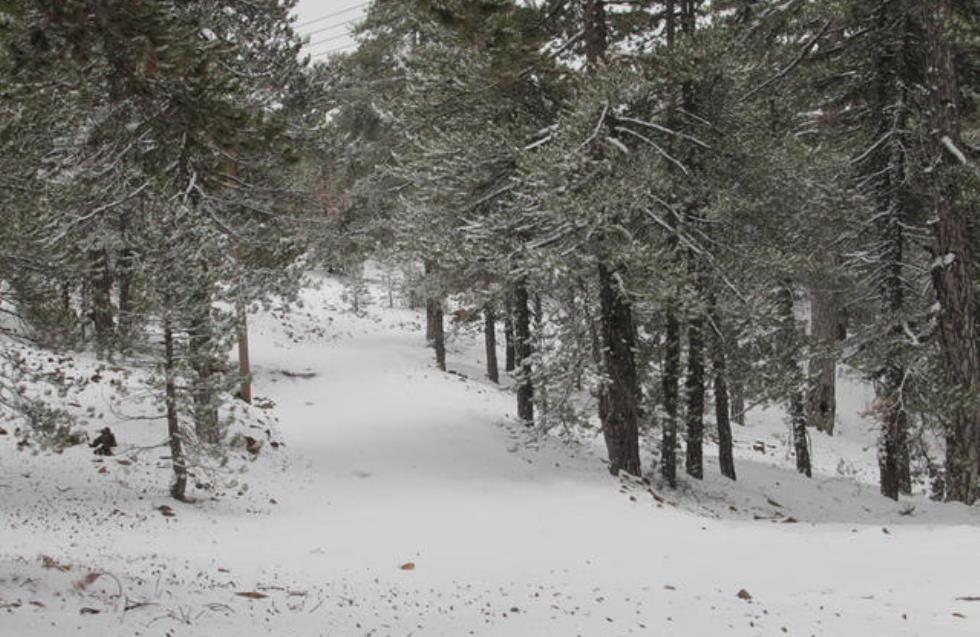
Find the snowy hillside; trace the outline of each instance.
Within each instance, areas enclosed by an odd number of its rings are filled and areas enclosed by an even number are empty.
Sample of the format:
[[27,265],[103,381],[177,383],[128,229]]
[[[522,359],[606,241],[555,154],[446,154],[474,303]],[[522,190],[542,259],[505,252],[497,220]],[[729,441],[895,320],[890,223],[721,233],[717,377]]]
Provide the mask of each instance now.
[[88,381],[64,400],[79,409],[92,405],[88,429],[111,425],[121,444],[116,457],[98,459],[83,445],[55,454],[18,449],[12,430],[0,436],[0,636],[139,635],[535,636],[702,635],[980,635],[980,509],[913,498],[896,503],[878,496],[874,434],[858,415],[867,399],[858,384],[843,381],[838,437],[813,434],[814,480],[798,476],[787,453],[787,428],[777,411],[753,412],[736,433],[737,484],[721,479],[714,459],[708,460],[704,484],[684,483],[678,491],[610,478],[598,439],[570,443],[527,433],[514,425],[512,394],[483,380],[477,336],[461,331],[450,345],[448,375],[434,370],[422,336],[424,318],[411,310],[387,308],[379,287],[362,317],[348,311],[340,281],[324,279],[303,293],[304,307],[260,313],[251,320],[257,404],[241,426],[262,444],[257,456],[240,446],[191,505],[167,498],[170,470],[153,396],[138,389],[141,370],[103,367],[84,355],[64,362],[66,373]]

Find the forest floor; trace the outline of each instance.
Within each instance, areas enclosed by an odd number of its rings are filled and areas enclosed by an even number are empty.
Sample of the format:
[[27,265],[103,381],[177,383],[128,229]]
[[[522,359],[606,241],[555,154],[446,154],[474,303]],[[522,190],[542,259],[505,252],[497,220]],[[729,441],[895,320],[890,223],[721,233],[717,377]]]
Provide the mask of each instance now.
[[704,483],[685,480],[678,490],[615,479],[606,472],[599,438],[582,432],[572,441],[530,434],[514,425],[512,395],[482,379],[481,335],[462,327],[450,343],[449,374],[434,371],[418,312],[383,307],[384,291],[374,286],[375,302],[359,317],[348,310],[339,281],[327,279],[304,293],[304,308],[258,312],[251,322],[257,405],[242,425],[264,444],[257,458],[240,449],[213,479],[219,498],[198,490],[198,502],[184,505],[167,499],[169,469],[155,395],[139,388],[145,373],[125,365],[110,368],[82,355],[60,359],[67,375],[86,380],[84,390],[66,398],[76,409],[91,406],[89,430],[111,425],[122,445],[116,457],[99,462],[84,445],[56,454],[18,449],[13,431],[0,436],[0,636],[9,637],[150,635],[169,636],[558,636],[681,635],[974,636],[980,634],[980,508],[932,503],[922,495],[892,502],[877,495],[873,427],[860,416],[868,397],[860,385],[843,377],[839,436],[814,435],[815,478],[797,476],[786,447],[786,427],[778,410],[750,412],[748,426],[736,428],[738,483],[720,479],[710,441]]

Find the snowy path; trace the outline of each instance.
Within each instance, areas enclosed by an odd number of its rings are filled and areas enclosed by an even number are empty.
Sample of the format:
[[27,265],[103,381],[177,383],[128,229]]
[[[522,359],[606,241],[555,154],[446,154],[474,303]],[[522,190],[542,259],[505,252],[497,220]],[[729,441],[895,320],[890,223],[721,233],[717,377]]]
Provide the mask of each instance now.
[[[980,602],[957,602],[956,597],[980,595],[980,536],[976,525],[913,523],[883,528],[882,523],[777,524],[767,520],[710,519],[658,502],[640,485],[617,486],[591,451],[546,443],[532,448],[517,444],[523,436],[507,427],[512,397],[477,379],[478,356],[472,349],[454,353],[472,379],[433,371],[413,313],[372,308],[373,321],[338,314],[326,337],[288,338],[314,326],[330,309],[312,307],[307,327],[263,316],[253,327],[257,393],[274,401],[291,459],[290,471],[258,473],[256,486],[275,497],[276,503],[255,502],[244,511],[234,501],[178,509],[176,518],[149,517],[132,524],[83,524],[80,532],[31,525],[28,503],[3,502],[18,527],[0,529],[0,555],[57,555],[60,562],[95,564],[119,576],[156,605],[126,613],[79,616],[69,603],[55,621],[41,610],[0,613],[0,635],[261,635],[486,635],[490,636],[739,635],[980,635]],[[269,597],[254,600],[234,596],[235,591],[261,591]],[[786,471],[778,474],[792,490],[802,479]],[[335,289],[311,301],[332,305]],[[11,597],[0,570],[0,600]],[[287,377],[283,371],[313,374],[308,378]],[[752,600],[736,596],[744,588]]]

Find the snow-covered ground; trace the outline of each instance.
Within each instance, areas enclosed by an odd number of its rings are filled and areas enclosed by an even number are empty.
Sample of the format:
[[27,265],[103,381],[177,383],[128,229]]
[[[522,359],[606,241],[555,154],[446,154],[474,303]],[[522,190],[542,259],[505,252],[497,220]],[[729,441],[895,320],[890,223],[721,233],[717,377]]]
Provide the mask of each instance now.
[[14,435],[0,435],[0,636],[123,635],[427,636],[804,635],[980,635],[980,509],[932,503],[921,496],[894,503],[877,496],[874,434],[858,414],[867,398],[855,383],[844,384],[839,437],[813,436],[817,474],[812,481],[797,476],[786,453],[786,428],[778,411],[753,412],[748,427],[736,429],[738,484],[722,480],[709,457],[706,481],[674,491],[610,478],[596,440],[570,444],[530,435],[512,426],[512,395],[480,379],[480,339],[461,334],[450,349],[450,375],[434,371],[422,338],[422,316],[373,304],[361,318],[346,310],[340,284],[330,279],[304,293],[304,308],[256,314],[251,324],[257,403],[272,408],[251,414],[263,450],[254,461],[241,449],[217,481],[224,495],[186,506],[166,498],[169,470],[163,449],[164,423],[130,416],[153,416],[153,403],[137,403],[139,390],[117,398],[117,384],[132,385],[139,376],[80,357],[65,363],[67,373],[90,379],[76,403],[96,405],[89,429],[112,425],[123,447],[119,455],[99,463],[83,445],[56,455],[17,450]]

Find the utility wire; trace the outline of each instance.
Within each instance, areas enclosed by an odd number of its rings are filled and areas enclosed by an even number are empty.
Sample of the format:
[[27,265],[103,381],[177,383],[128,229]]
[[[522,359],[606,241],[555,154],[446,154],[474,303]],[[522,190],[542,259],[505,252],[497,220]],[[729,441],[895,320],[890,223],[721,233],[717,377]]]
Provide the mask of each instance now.
[[362,2],[360,4],[335,12],[295,25],[295,30],[309,25],[322,22],[330,18],[342,15],[362,8],[371,3],[369,2]]
[[355,24],[361,21],[358,17],[350,20],[344,21],[304,33],[298,33],[302,36],[310,36],[329,31],[342,26]]
[[311,59],[316,59],[327,56],[333,53],[357,47],[360,43],[353,43],[318,52],[311,54]]
[[350,37],[349,33],[343,33],[329,37],[324,38],[314,42],[309,43],[308,46],[311,47],[317,46],[322,44]]

